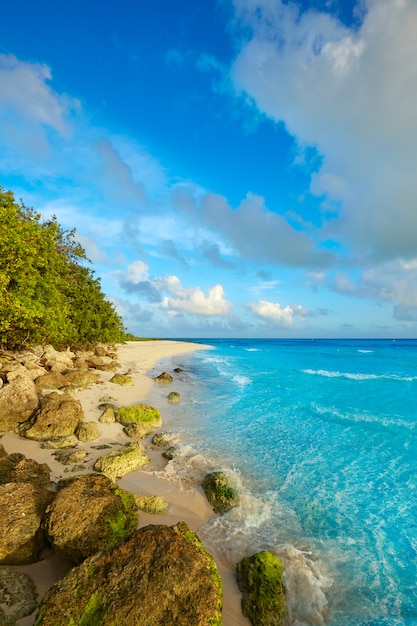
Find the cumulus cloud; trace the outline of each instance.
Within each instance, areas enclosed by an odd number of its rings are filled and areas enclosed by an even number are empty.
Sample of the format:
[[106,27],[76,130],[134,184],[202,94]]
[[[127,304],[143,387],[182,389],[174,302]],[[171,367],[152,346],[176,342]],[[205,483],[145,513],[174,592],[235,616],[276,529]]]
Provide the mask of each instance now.
[[417,245],[417,214],[414,200],[417,196],[417,178],[415,174],[415,137],[417,133],[417,118],[414,105],[417,100],[417,4],[412,0],[366,0],[364,17],[360,26],[351,30],[330,15],[311,10],[300,13],[295,3],[265,0],[234,0],[235,14],[234,28],[240,43],[239,51],[230,70],[231,79],[237,93],[250,97],[259,110],[274,120],[283,122],[300,144],[317,146],[323,158],[322,168],[313,176],[312,191],[325,197],[340,215],[325,234],[344,241],[358,258],[368,257],[379,262],[398,257],[409,258],[414,255]]
[[260,300],[255,302],[252,302],[247,305],[250,310],[265,321],[270,322],[278,326],[289,327],[293,326],[294,318],[299,317],[306,318],[312,314],[304,307],[298,304],[295,304],[283,306],[279,303],[265,300]]
[[248,259],[260,262],[268,262],[296,267],[302,267],[306,266],[319,268],[330,267],[335,263],[335,255],[327,250],[316,249],[313,238],[304,232],[296,230],[280,215],[272,212],[265,205],[263,197],[249,193],[236,210],[232,210],[225,197],[214,193],[207,193],[196,196],[188,189],[177,189],[173,194],[173,205],[190,219],[194,219],[208,227],[212,231],[217,232],[230,243],[239,254]]
[[160,277],[153,277],[149,275],[148,265],[138,259],[129,265],[126,273],[118,272],[117,277],[119,284],[126,292],[131,294],[135,293],[141,295],[154,304],[160,304],[160,309],[169,315],[175,315],[181,313],[207,317],[220,316],[229,317],[231,313],[231,303],[225,299],[225,293],[222,285],[217,284],[208,288],[206,293],[199,287],[184,287],[178,277],[174,275],[167,275]]
[[393,313],[394,318],[398,320],[408,320],[415,319],[417,314],[417,292],[415,287],[417,283],[417,259],[407,262],[400,260],[392,261],[364,270],[359,277],[350,277],[347,273],[338,272],[328,280],[328,287],[338,293],[364,299],[369,299],[381,304],[394,304]]

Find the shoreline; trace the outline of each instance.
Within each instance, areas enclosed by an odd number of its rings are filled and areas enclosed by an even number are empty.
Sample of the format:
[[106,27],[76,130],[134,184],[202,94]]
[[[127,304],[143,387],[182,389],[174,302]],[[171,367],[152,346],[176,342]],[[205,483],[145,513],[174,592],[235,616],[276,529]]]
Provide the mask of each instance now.
[[[77,392],[75,398],[82,404],[86,422],[93,421],[97,422],[102,412],[98,407],[102,397],[111,396],[119,406],[147,402],[155,384],[149,373],[162,365],[168,358],[172,361],[183,354],[212,348],[208,345],[184,341],[164,340],[155,340],[143,342],[129,342],[117,346],[118,373],[128,372],[134,384],[130,386],[120,386],[110,382],[113,373],[101,372],[101,381],[85,390]],[[161,496],[168,502],[167,512],[159,516],[139,511],[138,527],[154,524],[173,525],[182,520],[196,533],[214,514],[201,488],[190,486],[179,479],[174,481],[160,476],[160,472],[167,463],[162,456],[162,450],[154,449],[150,442],[151,437],[143,441],[152,464],[128,474],[116,481],[118,485],[134,493]],[[37,441],[25,439],[17,435],[7,434],[0,439],[7,453],[20,452],[40,463],[47,463],[51,470],[51,482],[58,482],[61,478],[94,472],[92,468],[96,459],[104,453],[96,447],[102,445],[122,445],[131,440],[123,432],[120,424],[100,424],[100,438],[82,445],[87,452],[85,467],[75,472],[71,472],[54,458],[53,450],[43,449]],[[218,555],[212,553],[223,582],[223,626],[246,626],[251,622],[242,615],[240,605],[241,595],[237,586],[235,570],[222,562]],[[57,556],[46,553],[41,561],[27,566],[12,566],[15,570],[27,573],[35,581],[39,601],[49,587],[72,567]],[[164,416],[171,404],[151,401],[160,412],[164,421],[159,430],[163,430],[165,425]],[[18,621],[17,626],[33,626],[35,613]],[[153,470],[158,470],[158,476],[154,475]]]

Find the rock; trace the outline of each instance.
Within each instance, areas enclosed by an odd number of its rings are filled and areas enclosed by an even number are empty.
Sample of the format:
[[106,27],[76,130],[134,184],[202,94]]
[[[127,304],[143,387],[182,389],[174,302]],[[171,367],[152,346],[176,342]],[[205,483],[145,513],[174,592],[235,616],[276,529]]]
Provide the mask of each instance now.
[[31,614],[38,607],[36,589],[33,581],[27,574],[16,571],[10,568],[0,568],[0,624],[3,626],[15,626],[17,621],[22,618]]
[[228,477],[222,472],[212,472],[214,473],[207,474],[203,481],[202,485],[208,500],[216,512],[222,514],[228,511],[238,504],[238,497],[235,488],[231,485]]
[[159,447],[165,449],[169,449],[167,448],[171,447],[171,442],[169,438],[169,434],[165,433],[157,433],[153,436],[152,440],[152,444]]
[[108,371],[115,371],[121,367],[120,363],[116,361],[110,361],[112,362],[102,364],[97,366],[97,369],[101,371],[107,372]]
[[94,474],[89,474],[62,481],[58,484],[58,491],[54,499],[47,509],[44,520],[44,527],[49,541],[54,551],[60,554],[74,563],[80,563],[86,558],[98,552],[111,549],[130,536],[137,529],[137,508],[134,497],[126,491],[119,488],[109,479],[102,475]]
[[242,613],[251,620],[252,624],[259,626],[284,626],[287,622],[287,609],[285,595],[284,573],[280,559],[275,555],[267,551],[263,551],[243,559],[237,564],[237,580],[239,588],[242,592]]
[[76,440],[74,436],[69,436],[71,437],[57,438],[43,441],[41,444],[41,448],[46,449],[50,449],[59,450],[67,448],[73,448],[77,445]]
[[115,410],[112,406],[108,406],[103,412],[99,418],[98,421],[101,423],[115,423],[116,421]]
[[139,404],[122,407],[118,410],[115,419],[125,427],[134,426],[130,430],[131,434],[128,435],[140,438],[146,436],[150,431],[161,426],[162,420],[159,411],[155,408],[145,404]]
[[40,553],[44,546],[44,537],[41,527],[41,521],[47,506],[53,497],[53,493],[29,483],[9,483],[0,486],[0,564],[15,565],[32,563],[38,560]]
[[41,399],[40,406],[38,410],[33,416],[29,427],[25,426],[22,430],[22,434],[27,438],[34,439],[39,441],[46,440],[56,437],[67,437],[73,434],[79,422],[84,420],[84,413],[80,403],[69,396],[52,392]]
[[173,391],[169,393],[167,397],[167,401],[172,404],[177,404],[181,402],[181,397],[180,393]]
[[9,456],[0,460],[0,464],[8,462],[10,466],[9,470],[5,476],[0,468],[0,484],[13,483],[31,483],[45,489],[49,488],[50,482],[50,475],[51,471],[48,465],[44,463],[42,464],[37,463],[35,460],[23,458],[14,460],[12,455]]
[[78,463],[85,458],[87,453],[84,449],[80,448],[69,448],[65,449],[62,449],[54,453],[55,458],[63,465],[69,465],[73,464]]
[[168,507],[168,503],[162,498],[158,496],[144,496],[136,494],[132,494],[135,500],[138,509],[144,512],[157,515],[161,515],[165,513]]
[[164,384],[173,382],[173,376],[166,372],[161,373],[161,374],[154,378],[154,381]]
[[47,389],[62,389],[71,386],[71,382],[67,379],[63,373],[59,372],[52,372],[36,378],[35,383],[37,391],[40,392]]
[[151,525],[139,530],[128,540],[109,552],[97,554],[73,569],[47,592],[41,603],[34,626],[94,625],[109,626],[119,625],[130,626],[222,626],[221,610],[222,602],[221,580],[214,562],[197,538],[183,523],[173,527],[158,525]]
[[54,349],[52,345],[46,345],[41,358],[41,363],[52,370],[53,372],[64,371],[67,369],[72,369],[73,365],[73,359],[75,358],[75,354],[68,350],[62,351],[58,351]]
[[83,442],[87,442],[92,441],[96,439],[100,436],[100,431],[96,422],[92,421],[88,422],[80,422],[75,430],[75,434],[79,440]]
[[103,357],[107,356],[107,348],[103,347],[105,346],[97,345],[94,350],[95,355],[99,357]]
[[100,376],[98,373],[90,371],[87,369],[77,369],[66,373],[65,378],[70,384],[75,386],[79,388],[86,389],[100,380]]
[[109,381],[122,386],[126,386],[133,385],[133,382],[131,377],[126,375],[119,374],[115,374]]
[[131,442],[119,449],[102,456],[94,463],[94,470],[102,473],[106,476],[113,480],[139,468],[149,463],[150,461],[141,442]]
[[39,403],[38,394],[34,383],[29,377],[19,376],[11,382],[0,388],[0,432],[14,431],[32,415],[37,408]]
[[174,446],[170,446],[167,450],[165,450],[162,454],[163,457],[169,460],[172,460],[174,457],[175,451],[176,451]]
[[174,372],[177,373],[182,373],[185,371],[180,367],[176,367],[175,369],[174,367]]

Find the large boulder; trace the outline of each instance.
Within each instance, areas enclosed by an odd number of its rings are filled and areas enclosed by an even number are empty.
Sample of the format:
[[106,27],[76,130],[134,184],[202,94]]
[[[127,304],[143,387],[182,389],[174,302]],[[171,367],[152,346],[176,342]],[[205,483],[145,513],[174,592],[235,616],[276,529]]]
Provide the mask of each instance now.
[[98,373],[91,371],[87,369],[76,369],[65,373],[64,377],[70,384],[78,388],[85,389],[96,383],[100,380],[100,376]]
[[42,441],[57,438],[67,437],[73,434],[79,422],[83,421],[84,417],[84,413],[80,403],[76,400],[66,394],[60,394],[56,392],[52,392],[41,399],[40,407],[33,416],[29,424],[24,426],[21,433],[27,438]]
[[208,474],[207,474],[203,481],[202,486],[209,502],[217,513],[221,514],[225,513],[238,504],[238,495],[235,488],[231,485],[230,480],[227,475],[222,472],[213,472]]
[[80,563],[86,558],[100,551],[109,550],[131,535],[137,529],[137,507],[133,495],[119,488],[109,479],[102,475],[90,474],[61,481],[58,485],[58,491],[53,501],[48,507],[44,520],[44,527],[49,541],[54,551],[75,563]]
[[44,347],[44,351],[41,357],[41,363],[50,369],[54,372],[60,372],[64,371],[73,367],[73,359],[75,358],[75,354],[68,350],[62,351],[58,351],[54,349],[52,345],[48,345]]
[[285,596],[285,587],[283,567],[279,558],[270,552],[263,551],[243,559],[237,564],[237,582],[242,594],[242,612],[244,616],[248,617],[255,626],[285,626],[287,618],[287,608]]
[[130,472],[136,470],[150,462],[149,458],[146,454],[144,447],[140,442],[131,442],[119,449],[111,452],[98,458],[94,465],[94,470],[103,474],[112,480],[116,480],[117,477],[121,477]]
[[116,625],[131,626],[222,626],[221,606],[221,580],[214,562],[197,538],[183,523],[173,527],[152,525],[139,530],[128,540],[107,553],[99,553],[83,562],[80,566],[74,568],[48,591],[42,601],[35,622],[35,626],[69,626],[67,624],[112,626]]
[[85,442],[89,442],[97,439],[100,435],[100,431],[98,426],[96,422],[92,421],[88,422],[80,422],[77,426],[75,433],[79,441]]
[[17,620],[29,615],[37,608],[38,604],[36,598],[37,594],[35,585],[32,579],[25,573],[16,571],[10,568],[0,568],[0,624],[3,626],[16,626]]
[[0,432],[14,431],[34,413],[39,403],[38,394],[34,383],[29,377],[20,375],[0,388]]
[[35,382],[36,388],[38,392],[42,392],[43,390],[60,389],[64,389],[71,386],[71,381],[67,379],[65,375],[61,372],[50,372],[36,378]]
[[0,564],[15,565],[32,563],[38,560],[40,553],[44,546],[44,535],[40,525],[46,508],[54,494],[31,483],[9,483],[0,486]]
[[117,410],[116,420],[124,426],[128,435],[137,438],[143,438],[152,430],[158,428],[162,423],[161,415],[157,409],[151,406],[144,404],[125,406]]

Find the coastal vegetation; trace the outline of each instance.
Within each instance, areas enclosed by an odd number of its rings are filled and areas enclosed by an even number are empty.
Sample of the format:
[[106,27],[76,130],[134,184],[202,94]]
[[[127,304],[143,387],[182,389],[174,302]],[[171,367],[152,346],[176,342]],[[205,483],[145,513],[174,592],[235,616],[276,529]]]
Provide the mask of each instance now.
[[91,269],[85,251],[75,238],[75,230],[66,231],[59,224],[56,217],[44,220],[41,215],[21,202],[17,203],[11,191],[5,191],[0,184],[0,348],[15,349],[27,346],[48,343],[58,347],[77,344],[86,345],[99,342],[112,343],[123,341],[125,337],[122,320],[102,291],[100,281]]

